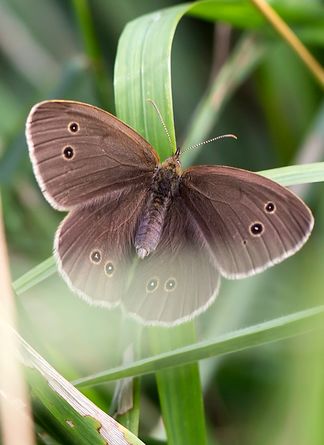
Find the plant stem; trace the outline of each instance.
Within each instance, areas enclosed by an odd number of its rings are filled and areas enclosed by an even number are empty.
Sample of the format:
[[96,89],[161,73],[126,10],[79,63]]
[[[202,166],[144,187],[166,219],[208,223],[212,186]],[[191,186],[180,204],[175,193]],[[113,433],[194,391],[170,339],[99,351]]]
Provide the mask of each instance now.
[[94,82],[98,101],[103,108],[111,108],[112,100],[112,93],[109,88],[112,83],[107,74],[107,72],[104,66],[104,61],[102,55],[96,36],[89,5],[87,0],[72,0],[76,16],[84,43],[85,51],[89,59],[94,76]]
[[322,67],[298,38],[291,29],[271,7],[265,0],[250,0],[266,19],[273,27],[284,39],[287,43],[296,53],[305,64],[313,75],[317,80],[322,87],[324,87],[324,71]]

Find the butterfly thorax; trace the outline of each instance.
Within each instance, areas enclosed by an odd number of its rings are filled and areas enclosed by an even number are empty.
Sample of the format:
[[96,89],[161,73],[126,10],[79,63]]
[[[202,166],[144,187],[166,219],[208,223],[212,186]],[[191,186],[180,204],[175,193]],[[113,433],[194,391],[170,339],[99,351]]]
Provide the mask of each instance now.
[[140,217],[135,236],[135,246],[137,254],[142,259],[156,249],[160,240],[166,215],[173,198],[178,192],[181,174],[181,166],[177,156],[173,156],[158,166],[153,176],[146,204]]

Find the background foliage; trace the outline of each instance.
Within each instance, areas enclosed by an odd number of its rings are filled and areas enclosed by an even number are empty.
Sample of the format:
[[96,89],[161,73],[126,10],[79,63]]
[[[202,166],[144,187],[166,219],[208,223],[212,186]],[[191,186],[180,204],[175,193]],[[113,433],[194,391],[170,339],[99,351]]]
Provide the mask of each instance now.
[[[237,7],[241,2],[224,2],[224,9],[234,26],[188,17],[182,20],[176,34],[172,56],[172,74],[175,126],[178,144],[198,142],[206,124],[206,137],[231,132],[239,137],[238,143],[228,140],[187,153],[186,163],[218,163],[256,170],[323,160],[324,148],[323,138],[324,118],[322,90],[298,58],[264,22],[256,22],[248,9]],[[124,0],[120,2],[106,1],[2,0],[0,11],[0,180],[7,237],[13,278],[17,278],[51,255],[54,232],[62,216],[47,204],[35,183],[24,137],[24,124],[29,109],[37,101],[52,98],[65,98],[89,102],[114,112],[113,71],[119,37],[125,25],[137,16],[175,4],[170,1]],[[324,429],[321,418],[324,402],[324,369],[322,332],[317,330],[308,334],[201,362],[200,367],[209,442],[218,444],[322,444],[324,439]],[[135,326],[126,322],[118,310],[106,311],[88,306],[71,293],[56,274],[18,297],[19,323],[24,337],[69,380],[119,366],[124,346],[134,334]],[[235,282],[223,280],[221,292],[215,304],[197,322],[197,339],[214,339],[219,335],[323,303],[324,287],[323,272],[324,218],[323,183],[297,187],[314,212],[316,223],[312,238],[299,254],[259,276]],[[323,61],[324,35],[314,21],[313,8],[318,11],[317,21],[324,20],[321,1],[278,0],[273,2],[292,24],[317,59]],[[164,437],[156,387],[153,377],[144,377],[141,384],[141,410],[140,437]],[[234,53],[245,38],[252,39],[252,55],[245,76],[243,71],[244,58],[235,64],[236,74],[243,76],[233,94],[226,81],[217,84],[217,76],[223,63]],[[52,421],[49,412],[35,402],[34,409],[36,427],[60,443],[71,443]],[[108,411],[113,393],[113,384],[107,384],[85,390],[85,394],[104,410]],[[224,106],[216,113],[221,88],[225,88]]]

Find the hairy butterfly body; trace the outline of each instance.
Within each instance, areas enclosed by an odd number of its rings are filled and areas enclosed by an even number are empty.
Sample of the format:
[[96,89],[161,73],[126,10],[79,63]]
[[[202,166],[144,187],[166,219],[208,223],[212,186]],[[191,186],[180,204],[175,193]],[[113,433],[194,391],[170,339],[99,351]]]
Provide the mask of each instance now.
[[307,206],[289,190],[268,179],[251,172],[224,166],[198,166],[182,171],[178,151],[162,164],[153,148],[137,133],[112,115],[95,107],[77,102],[53,100],[35,105],[28,116],[26,133],[35,175],[45,196],[54,208],[70,211],[58,229],[55,240],[55,252],[60,272],[71,288],[88,301],[95,304],[110,307],[120,304],[131,314],[145,323],[171,325],[187,320],[202,312],[212,303],[218,292],[221,274],[227,278],[242,278],[255,274],[295,253],[307,241],[313,226],[313,217]]
[[135,245],[138,256],[143,259],[157,248],[160,240],[166,215],[172,202],[179,193],[179,188],[181,173],[181,169],[179,161],[176,157],[171,157],[165,161],[162,165],[156,168],[153,176],[147,203],[143,210],[135,236]]

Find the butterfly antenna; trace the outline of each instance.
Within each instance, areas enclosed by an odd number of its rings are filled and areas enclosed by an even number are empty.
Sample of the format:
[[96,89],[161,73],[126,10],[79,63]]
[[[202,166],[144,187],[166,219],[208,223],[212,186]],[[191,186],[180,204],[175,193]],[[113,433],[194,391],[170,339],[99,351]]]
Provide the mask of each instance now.
[[172,143],[170,135],[165,123],[162,116],[160,111],[155,102],[151,99],[147,99],[147,100],[154,108],[157,113],[161,123],[164,129],[169,141],[170,146],[172,149]]
[[193,145],[188,147],[180,153],[182,154],[189,150],[196,148],[200,146],[205,145],[209,143],[220,139],[227,138],[232,138],[236,140],[238,139],[237,136],[236,136],[232,134],[224,134],[226,135],[221,135],[207,140]]

